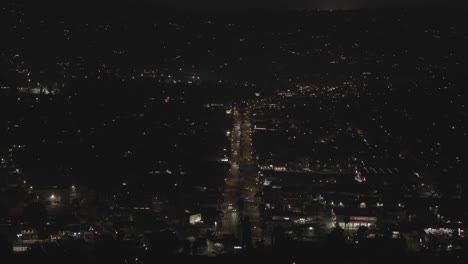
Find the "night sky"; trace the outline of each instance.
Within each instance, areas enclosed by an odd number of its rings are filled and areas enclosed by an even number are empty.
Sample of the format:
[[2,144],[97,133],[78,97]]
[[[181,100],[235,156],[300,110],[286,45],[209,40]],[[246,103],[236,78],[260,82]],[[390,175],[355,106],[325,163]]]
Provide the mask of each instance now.
[[156,3],[169,3],[174,6],[183,7],[210,8],[220,9],[231,8],[243,9],[248,8],[279,8],[302,9],[346,9],[392,7],[404,7],[419,6],[436,5],[457,6],[462,5],[464,1],[460,0],[221,0],[166,0],[144,0],[146,1]]
[[460,7],[467,7],[467,0],[70,0],[66,1],[60,0],[46,0],[40,1],[18,0],[4,1],[7,2],[22,2],[28,5],[32,4],[39,7],[50,8],[68,8],[72,9],[79,8],[86,8],[87,12],[93,9],[103,9],[110,12],[117,7],[123,7],[129,4],[149,4],[157,6],[161,5],[172,8],[200,11],[206,10],[211,11],[243,11],[253,9],[271,9],[282,10],[291,9],[295,10],[312,9],[322,9],[345,10],[364,8],[410,7],[430,7],[430,6],[459,8]]

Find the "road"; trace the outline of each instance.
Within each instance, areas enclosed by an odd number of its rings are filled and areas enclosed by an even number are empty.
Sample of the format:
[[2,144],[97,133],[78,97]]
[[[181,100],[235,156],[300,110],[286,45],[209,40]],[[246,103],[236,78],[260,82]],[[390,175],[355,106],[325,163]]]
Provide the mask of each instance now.
[[[237,238],[242,239],[240,221],[242,216],[249,217],[252,227],[252,237],[255,247],[255,239],[262,239],[262,220],[259,212],[258,207],[255,203],[255,198],[258,188],[258,180],[256,160],[253,155],[252,138],[252,126],[250,118],[250,110],[248,105],[234,107],[232,112],[233,114],[233,128],[231,134],[231,163],[230,172],[226,178],[225,182],[224,197],[223,205],[222,205],[224,216],[222,220],[222,225],[221,232],[225,234],[234,234]],[[237,208],[239,198],[244,199],[244,207],[242,211]]]
[[241,188],[241,184],[240,167],[239,163],[241,159],[240,156],[241,125],[241,115],[237,107],[234,107],[232,112],[233,116],[233,127],[230,136],[231,143],[230,164],[229,172],[225,179],[224,196],[222,207],[222,209],[224,216],[221,221],[222,222],[221,233],[226,234],[232,234],[238,238],[241,238],[241,232],[239,224],[239,213],[237,210],[237,204]]

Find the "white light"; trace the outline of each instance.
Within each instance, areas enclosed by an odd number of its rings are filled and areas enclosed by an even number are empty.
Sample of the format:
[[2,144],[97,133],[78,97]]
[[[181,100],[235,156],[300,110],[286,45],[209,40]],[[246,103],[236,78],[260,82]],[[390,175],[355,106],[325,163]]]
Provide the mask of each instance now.
[[53,193],[50,197],[50,199],[55,199],[56,198],[54,194]]

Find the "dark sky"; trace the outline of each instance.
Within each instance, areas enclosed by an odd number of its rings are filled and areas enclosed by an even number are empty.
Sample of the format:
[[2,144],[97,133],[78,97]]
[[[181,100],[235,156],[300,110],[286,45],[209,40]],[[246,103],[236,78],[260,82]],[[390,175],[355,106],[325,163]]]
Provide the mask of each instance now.
[[216,9],[228,9],[232,8],[237,9],[260,8],[281,8],[304,9],[350,9],[372,7],[370,8],[381,7],[408,7],[413,6],[420,7],[433,5],[458,6],[464,3],[467,0],[144,0],[146,1],[156,3],[165,3],[173,6],[182,7],[199,8],[203,9],[207,8]]
[[[21,2],[28,6],[32,6],[34,10],[43,10],[50,11],[57,10],[57,13],[67,13],[67,12],[87,14],[91,12],[107,12],[112,13],[116,10],[130,10],[129,7],[136,6],[147,8],[149,4],[157,7],[161,6],[183,11],[219,11],[226,12],[248,11],[252,9],[294,10],[313,9],[322,9],[345,10],[364,8],[408,7],[415,7],[420,8],[436,6],[438,11],[440,7],[445,8],[445,7],[461,9],[464,14],[467,10],[468,0],[65,0],[40,0],[36,1],[26,0],[8,0],[16,3]],[[0,6],[8,1],[0,0]]]

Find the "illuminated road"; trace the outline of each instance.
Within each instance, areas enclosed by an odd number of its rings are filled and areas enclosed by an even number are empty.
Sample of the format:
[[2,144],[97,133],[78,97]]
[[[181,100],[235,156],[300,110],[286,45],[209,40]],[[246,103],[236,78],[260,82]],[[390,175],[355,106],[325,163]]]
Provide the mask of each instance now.
[[[255,195],[258,188],[257,181],[258,183],[256,161],[253,154],[252,141],[252,125],[250,119],[250,113],[249,106],[244,106],[241,108],[236,106],[233,110],[233,118],[234,122],[231,134],[231,166],[230,173],[226,179],[225,186],[223,208],[224,216],[222,220],[222,233],[230,233],[241,239],[240,219],[242,215],[249,217],[252,227],[252,237],[253,241],[262,237],[261,227],[262,223],[258,207],[255,203]],[[240,196],[244,201],[244,207],[241,213],[237,207]]]
[[241,115],[235,106],[233,110],[233,127],[231,133],[231,157],[230,162],[231,164],[230,171],[225,180],[224,197],[222,208],[224,216],[222,219],[221,233],[226,234],[232,234],[241,239],[239,212],[237,210],[237,204],[241,188],[241,180],[239,163],[241,159],[239,154],[240,152],[241,128]]
[[242,159],[240,164],[242,179],[242,190],[241,195],[245,202],[245,206],[243,212],[244,215],[249,217],[252,227],[252,237],[255,246],[255,240],[263,238],[261,230],[262,222],[258,208],[258,207],[255,203],[255,196],[258,190],[258,180],[256,159],[253,154],[252,139],[252,132],[251,115],[249,107],[247,105],[242,115],[241,136],[242,134],[241,143],[241,157]]

